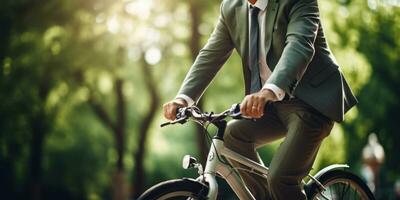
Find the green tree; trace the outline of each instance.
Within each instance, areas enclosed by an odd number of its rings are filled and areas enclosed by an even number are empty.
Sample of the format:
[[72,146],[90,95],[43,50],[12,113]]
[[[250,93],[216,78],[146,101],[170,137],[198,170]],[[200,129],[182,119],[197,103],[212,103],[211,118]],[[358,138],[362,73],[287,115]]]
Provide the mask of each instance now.
[[[336,21],[336,30],[341,36],[341,42],[343,46],[349,45],[354,45],[356,51],[360,53],[370,65],[368,80],[359,90],[357,95],[360,102],[357,107],[357,114],[354,119],[345,123],[344,128],[347,147],[347,158],[351,164],[355,164],[360,163],[361,159],[360,153],[363,147],[367,142],[367,137],[372,131],[376,133],[386,153],[386,157],[383,169],[384,169],[381,182],[381,187],[386,187],[390,188],[394,181],[399,178],[398,170],[400,167],[400,158],[397,156],[400,152],[400,148],[396,143],[400,138],[397,132],[397,126],[399,119],[397,112],[400,108],[399,100],[400,98],[400,91],[398,86],[400,83],[400,72],[397,67],[400,63],[400,28],[398,25],[400,22],[400,11],[399,7],[389,5],[387,1],[372,1],[367,4],[363,1],[352,0],[340,8],[346,13],[346,18],[345,23]],[[377,197],[384,199],[389,198],[390,193],[379,191],[378,187]],[[356,79],[366,71],[353,71],[352,76]]]

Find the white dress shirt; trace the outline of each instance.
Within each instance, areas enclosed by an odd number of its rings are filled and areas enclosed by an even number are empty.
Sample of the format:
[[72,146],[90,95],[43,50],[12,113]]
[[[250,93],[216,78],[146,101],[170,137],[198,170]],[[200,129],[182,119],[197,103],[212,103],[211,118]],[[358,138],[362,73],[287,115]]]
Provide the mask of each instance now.
[[[258,21],[260,33],[259,50],[259,69],[261,80],[263,84],[263,88],[261,89],[269,89],[275,94],[276,98],[275,100],[279,101],[283,99],[285,95],[285,94],[284,90],[283,90],[274,84],[268,83],[266,83],[267,79],[271,76],[271,71],[268,66],[266,62],[265,41],[265,25],[266,13],[266,9],[268,2],[268,0],[257,0],[255,4],[251,6],[254,6],[260,9],[260,11],[258,15]],[[249,13],[248,21],[249,20],[248,24],[251,24],[251,15],[250,17],[251,12],[247,12]],[[251,3],[248,3],[249,7],[250,10]],[[250,33],[248,34],[250,37]],[[249,30],[250,31],[250,27]]]
[[[266,62],[265,41],[265,27],[266,9],[268,2],[268,0],[257,0],[255,4],[253,5],[250,3],[248,3],[249,10],[251,5],[256,7],[260,9],[260,11],[258,15],[258,20],[260,33],[259,52],[259,65],[260,77],[263,84],[263,88],[261,89],[266,89],[270,90],[274,93],[276,98],[273,100],[277,101],[281,101],[284,98],[285,94],[284,90],[283,90],[274,84],[268,83],[266,83],[267,79],[271,76],[271,72]],[[175,98],[180,98],[186,101],[189,107],[195,103],[192,98],[184,94],[180,94]],[[251,21],[250,12],[248,12],[249,14],[248,21],[251,25]],[[250,27],[248,30],[250,31]]]

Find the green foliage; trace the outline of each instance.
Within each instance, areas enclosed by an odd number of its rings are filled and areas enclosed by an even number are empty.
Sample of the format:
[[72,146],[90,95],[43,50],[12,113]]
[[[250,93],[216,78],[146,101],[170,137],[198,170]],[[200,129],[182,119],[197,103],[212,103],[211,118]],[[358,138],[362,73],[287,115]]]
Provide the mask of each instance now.
[[358,120],[350,126],[357,130],[361,125],[367,133],[376,132],[381,140],[387,153],[387,157],[386,164],[389,171],[395,171],[399,169],[400,165],[400,160],[397,155],[400,151],[400,147],[394,143],[400,139],[397,133],[397,126],[399,118],[396,115],[396,111],[400,109],[398,100],[400,96],[400,91],[398,87],[400,80],[400,72],[398,68],[400,61],[400,42],[399,38],[400,34],[400,27],[394,24],[400,24],[400,9],[396,8],[390,8],[382,6],[370,11],[366,16],[364,20],[358,21],[360,23],[354,28],[358,29],[360,41],[357,46],[357,50],[363,54],[371,65],[373,74],[368,82],[359,93],[360,102]]
[[[370,69],[362,70],[350,74],[353,80],[363,75],[367,70],[370,74],[362,86],[357,89],[358,97],[360,102],[353,117],[344,124],[345,138],[347,145],[347,160],[354,165],[361,162],[360,150],[367,142],[367,137],[370,133],[375,132],[385,151],[386,155],[381,178],[382,187],[391,187],[394,181],[399,178],[398,170],[400,167],[400,160],[398,156],[400,149],[396,142],[400,139],[397,133],[399,118],[396,111],[400,110],[399,104],[400,92],[399,88],[400,72],[398,68],[400,61],[400,27],[396,24],[400,24],[400,9],[397,7],[392,7],[385,4],[373,4],[365,5],[365,1],[352,1],[344,7],[347,13],[345,22],[339,20],[336,24],[336,31],[341,35],[343,46],[349,46],[362,55],[368,64]],[[389,194],[377,193],[378,197],[383,198],[389,198]]]
[[[58,117],[56,124],[57,129],[47,138],[47,143],[45,149],[46,153],[44,157],[43,166],[45,173],[43,182],[48,183],[44,186],[46,192],[50,195],[63,194],[72,199],[88,198],[88,195],[102,197],[109,186],[110,178],[109,174],[112,174],[112,167],[115,160],[115,156],[113,156],[112,141],[112,137],[96,119],[92,115],[87,106],[65,105],[62,115]],[[79,118],[75,117],[78,115],[84,115]],[[70,109],[77,106],[77,109]]]

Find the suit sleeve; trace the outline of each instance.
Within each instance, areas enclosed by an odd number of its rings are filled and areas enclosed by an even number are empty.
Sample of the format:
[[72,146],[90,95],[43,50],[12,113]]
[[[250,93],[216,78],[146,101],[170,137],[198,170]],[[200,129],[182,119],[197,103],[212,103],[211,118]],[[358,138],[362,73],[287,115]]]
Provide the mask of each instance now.
[[216,26],[206,44],[200,51],[194,63],[187,74],[177,95],[185,95],[197,102],[204,92],[210,83],[222,66],[230,56],[234,47],[233,43],[227,28],[223,11],[223,4],[221,4],[220,16],[219,17]]
[[292,95],[299,81],[302,77],[313,57],[315,52],[314,43],[318,31],[319,21],[319,11],[317,3],[317,0],[299,0],[294,3],[289,12],[289,20],[287,29],[285,47],[279,60],[273,72],[267,82],[275,85],[284,90],[288,94]]

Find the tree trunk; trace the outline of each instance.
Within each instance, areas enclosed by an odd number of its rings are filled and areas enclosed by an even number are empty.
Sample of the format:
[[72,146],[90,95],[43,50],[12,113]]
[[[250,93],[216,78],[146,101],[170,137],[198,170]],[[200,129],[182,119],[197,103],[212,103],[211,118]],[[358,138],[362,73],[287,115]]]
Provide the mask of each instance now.
[[138,141],[138,147],[135,154],[134,158],[135,166],[133,185],[133,196],[135,200],[140,194],[144,192],[144,172],[145,174],[143,162],[145,155],[146,148],[147,142],[148,131],[151,124],[154,119],[159,103],[160,99],[156,85],[154,81],[154,78],[149,65],[142,58],[142,72],[145,79],[144,79],[146,87],[150,96],[149,110],[143,119],[144,120],[140,123]]
[[44,121],[44,116],[43,111],[39,111],[38,115],[35,115],[31,122],[32,134],[30,163],[30,179],[29,184],[30,196],[32,200],[37,200],[41,199],[41,187],[42,167],[43,147],[45,128]]
[[97,102],[92,93],[89,99],[89,104],[92,108],[94,112],[102,123],[112,131],[114,137],[115,143],[115,148],[117,152],[117,161],[116,170],[113,175],[112,196],[113,200],[123,200],[127,198],[127,184],[124,178],[125,174],[124,169],[124,164],[123,160],[125,149],[125,144],[124,140],[126,133],[125,129],[126,123],[126,103],[123,94],[123,83],[124,83],[122,79],[116,78],[114,83],[115,85],[116,107],[116,122],[114,123],[111,119],[109,115],[101,104]]
[[113,199],[116,200],[123,200],[127,199],[127,184],[125,180],[124,164],[123,159],[124,159],[125,145],[124,139],[126,134],[125,133],[126,116],[125,107],[125,100],[123,94],[123,80],[117,78],[115,81],[116,108],[116,120],[114,130],[114,134],[116,146],[117,154],[117,168],[113,178],[114,178]]
[[116,101],[117,103],[116,108],[117,119],[115,128],[114,132],[116,143],[116,147],[118,156],[117,163],[117,168],[119,171],[123,171],[124,169],[123,159],[125,148],[124,138],[125,134],[126,115],[125,108],[125,102],[123,94],[123,81],[120,79],[116,79],[115,82]]
[[[191,26],[191,37],[190,41],[191,57],[193,62],[194,62],[200,50],[200,42],[201,36],[198,30],[199,27],[201,23],[202,11],[201,5],[199,5],[198,1],[194,0],[191,0],[190,3]],[[204,134],[203,127],[200,125],[196,124],[196,133],[197,143],[199,154],[199,161],[204,165],[207,158],[207,151],[208,151],[206,142],[206,138]],[[203,98],[198,102],[197,106],[201,109],[202,109],[204,100],[204,95]]]
[[42,81],[39,85],[38,89],[39,103],[39,110],[33,113],[33,115],[30,121],[30,125],[32,133],[31,147],[30,164],[30,169],[29,186],[30,198],[33,200],[37,200],[41,199],[41,188],[42,168],[43,148],[45,136],[49,129],[48,115],[46,117],[45,104],[50,89],[50,85],[47,79]]

